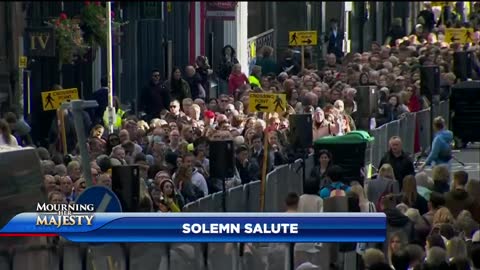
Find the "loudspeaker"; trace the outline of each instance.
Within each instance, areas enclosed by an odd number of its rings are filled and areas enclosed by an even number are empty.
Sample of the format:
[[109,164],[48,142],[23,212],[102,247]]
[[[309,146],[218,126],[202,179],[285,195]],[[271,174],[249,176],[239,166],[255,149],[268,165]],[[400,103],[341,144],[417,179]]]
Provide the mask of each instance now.
[[453,69],[454,73],[459,80],[464,81],[472,77],[472,69],[473,71],[472,62],[472,56],[471,52],[467,52],[463,51],[461,52],[455,52],[454,55],[454,67]]
[[122,205],[123,212],[136,212],[139,206],[140,200],[140,187],[139,166],[113,166],[112,169],[112,189],[119,199]]
[[214,178],[220,179],[231,178],[235,175],[235,160],[234,145],[232,140],[228,140],[224,141],[211,141],[209,144],[210,175],[213,179]]
[[357,106],[357,113],[358,117],[365,118],[369,118],[373,116],[376,112],[378,105],[378,90],[376,86],[359,86],[357,88],[356,101],[359,106]]
[[[45,202],[46,196],[43,186],[43,175],[49,172],[43,172],[41,162],[35,149],[31,147],[19,148],[0,147],[0,175],[3,175],[0,178],[0,210],[2,214],[0,217],[0,228],[5,225],[16,215],[23,212],[34,212],[38,202]],[[0,246],[4,243],[5,239],[0,239]]]
[[421,76],[421,95],[425,96],[426,97],[431,101],[432,101],[432,97],[440,94],[440,71],[438,66],[424,66],[420,68]]
[[295,149],[305,149],[311,147],[313,142],[313,137],[312,114],[295,114],[289,116],[290,129],[289,136],[289,142],[293,147]]

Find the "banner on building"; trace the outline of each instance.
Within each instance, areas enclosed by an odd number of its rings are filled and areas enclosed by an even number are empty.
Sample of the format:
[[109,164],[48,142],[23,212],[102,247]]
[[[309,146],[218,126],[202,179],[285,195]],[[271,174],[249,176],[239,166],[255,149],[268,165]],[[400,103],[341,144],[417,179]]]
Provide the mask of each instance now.
[[237,3],[238,2],[234,1],[232,2],[206,2],[206,14],[208,18],[218,19],[225,20],[235,20]]
[[55,52],[56,54],[55,48],[56,46],[54,32],[54,28],[43,27],[41,28],[30,28],[26,29],[26,43],[27,51],[26,55],[29,57],[56,57]]
[[263,47],[264,46],[268,46],[272,47],[275,52],[274,32],[274,28],[257,35],[249,38],[247,42],[248,42],[247,48],[248,50],[248,63],[250,67],[257,55],[257,51]]

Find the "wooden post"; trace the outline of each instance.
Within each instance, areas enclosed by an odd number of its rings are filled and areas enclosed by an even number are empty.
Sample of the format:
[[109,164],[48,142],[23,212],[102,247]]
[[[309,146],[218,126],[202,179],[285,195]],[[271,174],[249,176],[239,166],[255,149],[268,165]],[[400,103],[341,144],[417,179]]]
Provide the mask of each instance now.
[[31,111],[31,77],[31,71],[29,70],[26,71],[27,79],[27,117],[30,117]]
[[65,121],[64,110],[60,108],[60,109],[57,110],[58,130],[60,137],[62,145],[62,149],[63,155],[67,155],[68,154],[67,143],[65,127]]
[[304,46],[301,46],[301,70],[303,71],[305,68],[305,51]]
[[264,136],[264,143],[263,150],[264,154],[263,158],[261,183],[260,198],[260,211],[263,212],[265,207],[265,191],[266,179],[268,164],[267,165],[268,159],[268,125],[266,129],[265,127]]

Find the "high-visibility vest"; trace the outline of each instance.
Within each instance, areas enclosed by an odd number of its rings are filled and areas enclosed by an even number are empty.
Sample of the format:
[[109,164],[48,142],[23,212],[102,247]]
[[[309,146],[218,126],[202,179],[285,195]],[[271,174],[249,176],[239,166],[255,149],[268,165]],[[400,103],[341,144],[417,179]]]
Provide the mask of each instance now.
[[[122,126],[122,119],[125,113],[123,110],[119,109],[116,112],[116,117],[114,123],[114,128],[117,129],[121,128]],[[108,126],[108,110],[105,110],[103,117],[104,125],[107,126]]]
[[249,79],[249,83],[253,86],[255,86],[260,87],[260,82],[255,76],[251,75],[250,75],[248,79]]

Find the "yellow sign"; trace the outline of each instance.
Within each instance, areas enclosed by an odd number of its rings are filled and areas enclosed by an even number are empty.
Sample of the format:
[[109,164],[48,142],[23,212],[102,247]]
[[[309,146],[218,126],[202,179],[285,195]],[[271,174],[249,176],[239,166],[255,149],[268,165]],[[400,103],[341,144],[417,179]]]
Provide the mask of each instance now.
[[249,112],[276,112],[280,113],[286,111],[287,106],[286,98],[286,94],[264,93],[249,93]]
[[449,4],[447,3],[449,2],[431,2],[431,6],[436,7],[442,7]]
[[448,43],[459,43],[463,44],[470,43],[474,41],[474,29],[472,28],[446,28],[445,31],[445,39],[444,41]]
[[300,45],[302,46],[317,45],[317,39],[318,39],[316,31],[292,31],[294,32],[289,32],[289,45],[292,46],[296,46]]
[[251,42],[250,45],[250,58],[253,59],[257,56],[256,50],[256,46],[255,42]]
[[27,62],[28,60],[26,56],[20,56],[19,61],[19,67],[20,69],[24,69],[27,68]]
[[44,92],[41,93],[42,97],[42,102],[44,112],[45,111],[54,110],[59,109],[63,102],[68,102],[72,100],[79,99],[78,91],[77,88],[70,88],[72,89],[56,90],[52,91]]

